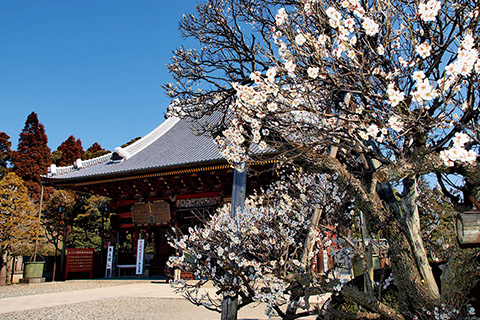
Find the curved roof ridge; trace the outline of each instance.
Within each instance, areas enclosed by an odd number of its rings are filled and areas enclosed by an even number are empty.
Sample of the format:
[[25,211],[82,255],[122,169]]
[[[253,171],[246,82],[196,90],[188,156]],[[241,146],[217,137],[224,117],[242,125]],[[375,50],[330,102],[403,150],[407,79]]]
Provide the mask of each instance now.
[[53,175],[61,175],[73,172],[78,170],[96,165],[100,163],[106,162],[110,160],[112,154],[111,152],[98,157],[96,157],[91,159],[85,160],[79,162],[77,161],[74,165],[59,167],[54,166],[56,165],[51,165],[49,169],[49,173]]
[[123,149],[128,153],[130,157],[134,155],[150,145],[152,143],[162,136],[172,128],[180,119],[180,118],[173,116],[168,118],[156,128],[142,138],[128,146]]
[[[156,128],[137,141],[128,146],[122,149],[131,157],[142,150],[147,147],[171,129],[180,119],[180,118],[173,116],[168,118]],[[110,151],[110,153],[94,158],[87,160],[82,161],[78,161],[73,165],[61,167],[55,167],[51,166],[49,169],[49,173],[52,175],[63,175],[109,161],[114,153]]]
[[97,157],[87,160],[82,161],[82,168],[90,167],[91,166],[104,162],[108,161],[111,157],[112,156],[112,152],[111,152],[98,157]]

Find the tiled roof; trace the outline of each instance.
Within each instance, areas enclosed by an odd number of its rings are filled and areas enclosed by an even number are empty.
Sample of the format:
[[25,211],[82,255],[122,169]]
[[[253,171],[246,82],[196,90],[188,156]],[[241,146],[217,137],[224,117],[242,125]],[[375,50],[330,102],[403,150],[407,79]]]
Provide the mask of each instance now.
[[[80,179],[97,176],[105,176],[133,172],[159,169],[199,163],[204,163],[223,160],[212,138],[207,136],[196,136],[192,130],[195,124],[189,120],[170,117],[158,127],[146,136],[126,148],[116,148],[114,152],[120,156],[111,153],[94,159],[83,161],[78,161],[74,166],[59,168],[53,167],[46,180],[61,180]],[[112,155],[119,160],[113,162]]]

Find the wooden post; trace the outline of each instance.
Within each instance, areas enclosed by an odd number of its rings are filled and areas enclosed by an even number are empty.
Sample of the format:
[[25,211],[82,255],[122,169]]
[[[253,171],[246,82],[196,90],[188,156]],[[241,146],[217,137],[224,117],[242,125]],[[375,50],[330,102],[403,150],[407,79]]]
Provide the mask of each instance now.
[[476,211],[474,212],[469,212],[459,213],[456,218],[456,222],[457,236],[458,239],[461,244],[473,244],[480,245],[480,212]]
[[[235,170],[234,174],[232,191],[231,210],[231,217],[235,219],[237,207],[243,210],[245,201],[246,185],[246,173]],[[233,297],[229,295],[224,294],[223,298],[221,320],[237,320],[238,296]],[[236,283],[237,279],[232,273],[232,283]]]

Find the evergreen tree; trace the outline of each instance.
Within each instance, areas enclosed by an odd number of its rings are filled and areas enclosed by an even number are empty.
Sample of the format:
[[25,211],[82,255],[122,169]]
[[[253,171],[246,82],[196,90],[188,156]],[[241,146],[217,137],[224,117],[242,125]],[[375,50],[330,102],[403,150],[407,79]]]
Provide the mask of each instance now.
[[96,142],[86,150],[92,153],[94,153],[100,151],[105,151],[98,142]]
[[418,199],[422,236],[428,255],[432,261],[446,263],[450,255],[451,251],[455,246],[456,242],[455,220],[456,212],[447,197],[441,191],[438,187],[431,188],[426,179],[419,179],[419,197]]
[[45,175],[48,171],[48,167],[51,163],[51,157],[50,150],[47,145],[48,139],[43,125],[38,120],[37,113],[33,112],[27,117],[25,126],[20,135],[17,151],[13,152],[13,157],[12,161],[15,173],[23,179],[25,184],[28,189],[29,194],[38,199],[40,197],[41,187],[41,175]]
[[0,132],[0,179],[5,175],[6,175],[8,171],[7,168],[11,160],[12,152],[10,148],[11,146],[11,142],[9,141],[10,137],[5,133],[4,132]]
[[56,165],[57,166],[59,166],[59,161],[61,160],[63,153],[62,151],[56,150],[52,152],[51,157],[52,163]]
[[97,142],[96,142],[91,146],[89,147],[85,153],[85,159],[90,159],[98,157],[108,153],[110,152],[101,147],[101,145]]
[[58,161],[57,166],[69,166],[74,164],[77,159],[85,160],[85,153],[83,149],[82,144],[80,139],[76,139],[72,134],[68,139],[63,142],[56,150],[62,152],[61,157]]
[[61,260],[59,274],[64,275],[63,271],[66,243],[68,236],[72,229],[73,221],[80,205],[78,196],[73,192],[65,190],[55,190],[52,194],[50,198],[45,202],[45,206],[42,212],[42,220],[46,233],[47,240],[55,246],[55,256],[57,256],[57,252],[61,252]]
[[7,279],[7,267],[6,263],[12,245],[19,241],[29,240],[39,236],[40,232],[40,224],[36,212],[28,195],[27,190],[23,183],[22,179],[18,177],[14,172],[9,172],[0,182],[0,273],[0,285],[5,284]]
[[82,195],[78,200],[77,210],[76,211],[73,220],[72,230],[67,239],[67,246],[75,248],[94,248],[98,251],[101,250],[106,242],[101,239],[108,239],[110,234],[110,220],[106,207],[107,199],[101,196],[95,195]]

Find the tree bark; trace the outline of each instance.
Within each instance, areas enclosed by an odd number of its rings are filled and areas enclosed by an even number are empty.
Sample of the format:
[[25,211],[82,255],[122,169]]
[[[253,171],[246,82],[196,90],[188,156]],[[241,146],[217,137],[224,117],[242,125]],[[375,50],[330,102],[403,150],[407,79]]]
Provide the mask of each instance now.
[[305,271],[308,271],[308,265],[309,257],[312,251],[315,244],[313,241],[314,229],[315,231],[318,227],[322,211],[321,209],[316,208],[313,214],[311,219],[311,223],[310,227],[304,247],[304,251],[303,253],[301,262],[303,267],[305,268]]
[[421,235],[420,219],[419,215],[418,206],[416,202],[418,197],[417,184],[416,179],[406,179],[405,185],[407,190],[406,190],[405,195],[401,202],[401,207],[405,217],[405,222],[410,242],[412,247],[412,251],[420,273],[423,280],[432,297],[437,299],[440,298],[439,290],[428,261],[426,252]]
[[6,271],[6,284],[11,284],[12,278],[11,280],[12,272],[12,265],[11,256],[9,251],[7,251],[6,260],[5,259]]
[[1,251],[0,260],[0,286],[2,286],[6,285],[7,271],[6,273],[7,254],[7,250],[3,250]]
[[393,309],[380,302],[372,295],[367,294],[362,292],[356,288],[351,286],[344,286],[341,292],[344,297],[348,299],[356,302],[381,315],[383,318],[399,320],[404,320],[404,317]]
[[222,303],[222,307],[221,320],[236,320],[237,318],[238,300],[238,296],[236,296],[224,295]]
[[436,301],[424,283],[417,267],[412,250],[406,235],[402,231],[403,225],[396,221],[392,221],[385,229],[386,237],[390,247],[389,251],[389,255],[392,262],[392,268],[395,284],[399,291],[399,304],[402,311],[420,310],[424,307],[432,310]]
[[458,309],[464,305],[467,300],[467,295],[480,279],[480,274],[478,271],[479,265],[478,261],[480,253],[480,248],[470,248],[462,249],[457,246],[452,249],[452,254],[444,272],[442,273],[441,280],[441,301],[451,306]]

